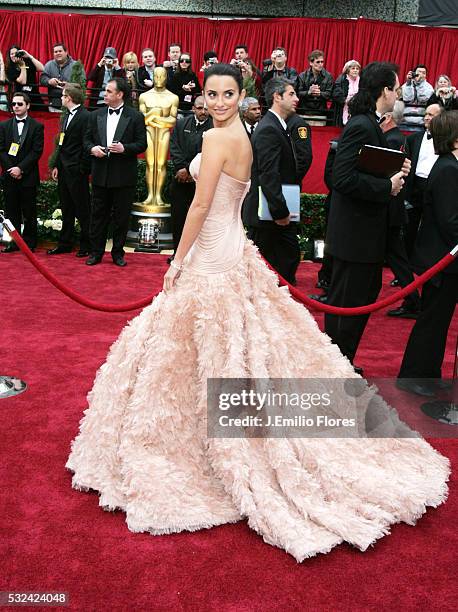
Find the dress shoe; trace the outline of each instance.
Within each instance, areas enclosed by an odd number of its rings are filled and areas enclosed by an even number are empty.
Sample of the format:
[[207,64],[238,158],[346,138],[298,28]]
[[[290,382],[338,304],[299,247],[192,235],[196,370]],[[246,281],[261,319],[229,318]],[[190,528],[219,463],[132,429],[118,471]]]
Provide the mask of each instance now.
[[387,311],[387,316],[395,317],[411,319],[417,319],[419,312],[418,310],[414,310],[409,308],[405,306],[401,306],[395,309]]
[[3,253],[8,253],[12,252],[19,251],[19,247],[16,244],[12,243],[0,251]]
[[397,278],[395,278],[390,282],[390,286],[393,287],[399,286],[399,282]]
[[426,397],[435,397],[435,391],[432,385],[425,382],[419,382],[420,379],[397,378],[396,385],[397,388],[407,392]]
[[309,298],[322,303],[327,303],[328,298],[327,294],[311,294],[308,296]]
[[81,258],[89,256],[89,251],[80,250],[76,252],[76,256],[77,258]]
[[50,255],[54,255],[66,253],[70,253],[71,251],[72,250],[64,247],[58,246],[57,247],[47,250],[47,254]]
[[353,365],[354,372],[361,376],[363,376],[364,372],[362,367],[357,366]]
[[118,258],[114,259],[113,262],[116,266],[123,267],[124,267],[128,264],[127,263],[122,256]]
[[85,261],[86,265],[92,266],[101,263],[102,259],[103,258],[94,255],[90,255],[88,259]]

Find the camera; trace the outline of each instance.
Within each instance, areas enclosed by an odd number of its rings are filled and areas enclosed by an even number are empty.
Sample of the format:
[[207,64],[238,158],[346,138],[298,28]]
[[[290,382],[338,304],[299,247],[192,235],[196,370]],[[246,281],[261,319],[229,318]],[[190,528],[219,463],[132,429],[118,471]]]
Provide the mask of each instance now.
[[17,50],[15,56],[20,59],[25,57],[26,52],[24,50],[20,49],[21,50]]
[[114,61],[111,57],[105,57],[105,65],[111,66],[112,64],[113,66]]
[[268,67],[266,66],[270,66],[272,65],[272,61],[269,57],[269,59],[266,59],[262,61],[263,66]]
[[218,62],[217,58],[216,57],[212,57],[207,61],[211,64],[214,64]]

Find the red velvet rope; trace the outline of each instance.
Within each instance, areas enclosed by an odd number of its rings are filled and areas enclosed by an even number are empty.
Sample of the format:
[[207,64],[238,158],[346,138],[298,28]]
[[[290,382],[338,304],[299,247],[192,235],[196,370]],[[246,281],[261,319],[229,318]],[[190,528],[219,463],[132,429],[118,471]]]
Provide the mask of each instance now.
[[[449,253],[432,267],[420,276],[413,282],[391,296],[372,304],[350,308],[335,307],[312,299],[300,292],[279,275],[280,284],[288,286],[291,294],[296,300],[313,309],[342,316],[353,316],[367,314],[388,306],[409,294],[447,266],[454,260],[456,254]],[[4,225],[22,252],[39,272],[52,284],[58,289],[73,300],[82,305],[92,309],[107,312],[123,312],[135,310],[149,305],[157,294],[153,293],[138,301],[125,304],[105,304],[95,302],[82,296],[66,286],[51,272],[46,268],[30,250],[20,235],[7,219]],[[274,271],[272,267],[266,262],[269,268]]]

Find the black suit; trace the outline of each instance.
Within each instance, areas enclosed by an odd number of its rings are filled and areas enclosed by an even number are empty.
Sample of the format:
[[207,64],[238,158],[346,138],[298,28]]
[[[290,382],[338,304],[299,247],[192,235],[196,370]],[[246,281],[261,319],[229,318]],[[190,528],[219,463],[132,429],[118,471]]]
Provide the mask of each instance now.
[[425,131],[417,131],[407,137],[406,144],[406,153],[411,161],[411,170],[407,178],[405,188],[403,189],[405,198],[413,208],[407,209],[407,219],[404,232],[407,256],[410,258],[413,252],[417,234],[422,215],[424,199],[427,184],[427,180],[415,175],[416,171],[421,147],[424,137]]
[[[6,214],[20,234],[22,220],[24,220],[23,238],[30,248],[35,248],[37,243],[37,219],[36,196],[39,183],[39,171],[38,162],[42,154],[44,145],[44,126],[28,115],[20,138],[15,117],[0,123],[0,159],[3,172],[3,186],[5,198]],[[19,180],[12,178],[7,170],[16,166],[22,170],[22,176]],[[16,156],[8,154],[12,143],[16,143],[20,145]]]
[[[458,260],[456,260],[425,284],[422,293],[421,312],[411,332],[402,363],[399,376],[407,378],[440,378],[448,331],[458,298]],[[439,157],[430,173],[424,203],[424,211],[422,223],[419,230],[413,260],[415,272],[423,273],[438,261],[458,243],[458,201],[456,197],[458,190],[458,160],[450,153]]]
[[272,112],[268,111],[257,127],[251,139],[253,150],[253,159],[250,190],[244,201],[243,210],[243,221],[249,230],[249,234],[265,259],[290,283],[295,283],[295,275],[300,259],[300,252],[296,233],[298,224],[292,223],[286,226],[277,225],[274,221],[260,221],[258,216],[259,188],[260,186],[268,202],[273,220],[286,218],[290,214],[281,190],[282,184],[297,184],[297,175],[295,155],[289,134],[284,129],[279,120]]
[[[387,142],[373,113],[352,116],[342,133],[333,166],[333,189],[326,237],[328,251],[333,257],[333,269],[327,303],[337,306],[351,307],[369,304],[376,300],[381,287],[383,262],[385,258],[388,222],[388,208],[391,198],[391,180],[384,178],[378,178],[358,170],[359,151],[364,144],[387,147]],[[326,314],[325,319],[325,331],[352,363],[369,316],[345,317]]]
[[80,251],[90,251],[89,233],[90,203],[89,183],[90,161],[89,153],[84,149],[84,138],[90,115],[89,111],[82,106],[78,106],[67,128],[67,120],[64,125],[64,139],[58,150],[55,165],[58,171],[58,186],[62,215],[62,228],[59,239],[59,247],[63,249],[71,249],[73,245],[75,217],[80,221]]
[[[145,91],[149,91],[152,87],[147,86],[144,82],[145,80],[149,80],[153,81],[153,80],[148,72],[145,67],[146,66],[140,66],[138,70],[139,95]],[[168,75],[169,77],[169,72]]]
[[[194,113],[186,118],[178,120],[171,136],[170,145],[170,157],[173,163],[175,174],[181,169],[185,169],[189,171],[189,165],[192,160],[202,150],[202,143],[203,133],[214,126],[211,117],[201,124],[197,125]],[[174,176],[170,188],[171,220],[174,248],[176,250],[180,241],[188,210],[195,194],[195,182],[179,182]]]
[[[405,197],[405,188],[403,188],[399,194],[391,199],[389,207],[389,224],[387,238],[387,247],[386,260],[387,264],[391,269],[400,286],[404,287],[414,281],[414,277],[408,259],[403,235],[402,231],[402,227],[406,225],[407,217],[404,201]],[[406,138],[404,134],[400,131],[398,127],[394,127],[384,133],[389,147],[398,150],[405,150]],[[418,291],[414,291],[404,299],[404,307],[414,311],[419,310],[420,299]]]
[[[131,205],[135,197],[137,174],[137,155],[145,151],[147,147],[146,130],[143,115],[134,109],[124,105],[117,126],[113,140],[122,143],[124,147],[124,153],[113,153],[102,158],[92,156],[92,207],[90,229],[91,251],[95,257],[101,258],[104,253],[110,216],[113,215],[113,239],[112,258],[116,259],[123,256],[125,240],[127,235]],[[85,151],[89,153],[94,146],[107,147],[107,127],[108,107],[91,112],[84,140]]]

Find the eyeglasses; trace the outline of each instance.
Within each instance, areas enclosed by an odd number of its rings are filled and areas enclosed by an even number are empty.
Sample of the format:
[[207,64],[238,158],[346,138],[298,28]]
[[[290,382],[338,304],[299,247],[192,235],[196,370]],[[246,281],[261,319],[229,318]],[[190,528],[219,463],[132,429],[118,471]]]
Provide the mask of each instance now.
[[181,63],[185,63],[190,64],[191,62],[191,60],[189,59],[182,58],[178,61]]
[[12,105],[13,106],[18,106],[20,107],[25,105],[25,103],[23,102],[14,102],[13,100]]

